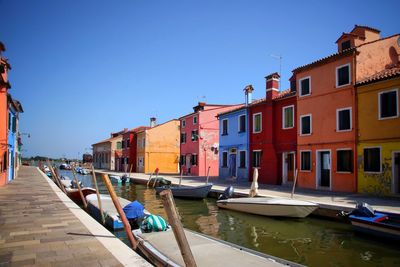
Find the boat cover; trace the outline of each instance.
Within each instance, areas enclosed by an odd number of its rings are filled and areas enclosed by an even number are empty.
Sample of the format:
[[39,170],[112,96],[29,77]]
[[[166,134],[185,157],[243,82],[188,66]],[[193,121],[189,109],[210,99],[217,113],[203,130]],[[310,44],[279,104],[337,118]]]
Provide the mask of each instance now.
[[144,217],[144,207],[141,203],[137,201],[133,201],[124,207],[123,210],[128,220],[129,219],[134,219]]

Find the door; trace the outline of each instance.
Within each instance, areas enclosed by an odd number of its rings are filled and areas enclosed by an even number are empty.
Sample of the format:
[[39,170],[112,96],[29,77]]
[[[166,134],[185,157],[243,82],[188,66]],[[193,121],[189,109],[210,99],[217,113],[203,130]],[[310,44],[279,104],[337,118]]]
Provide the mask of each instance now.
[[191,154],[187,154],[186,157],[186,166],[187,174],[190,174],[191,172]]
[[321,188],[322,187],[330,187],[330,171],[331,167],[330,158],[330,152],[328,151],[324,151],[322,152],[318,152],[320,153],[319,158],[319,167],[320,179],[319,179]]
[[287,171],[287,182],[288,182],[292,183],[294,180],[294,153],[288,153],[287,156],[287,165],[286,163]]
[[393,173],[392,178],[393,176],[393,193],[396,194],[400,194],[400,156],[400,152],[393,152],[393,157],[392,159],[393,165],[392,169]]
[[231,177],[236,177],[236,154],[230,154],[229,157],[229,172]]

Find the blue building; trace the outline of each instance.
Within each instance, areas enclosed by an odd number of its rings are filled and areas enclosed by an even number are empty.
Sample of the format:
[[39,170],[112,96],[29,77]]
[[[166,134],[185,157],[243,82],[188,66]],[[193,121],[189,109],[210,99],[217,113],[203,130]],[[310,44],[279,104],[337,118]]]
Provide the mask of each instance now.
[[7,178],[8,182],[12,181],[15,177],[19,168],[20,162],[20,152],[18,128],[19,117],[19,113],[23,111],[22,107],[19,101],[15,100],[9,94],[8,96],[8,139],[7,143],[8,147],[8,176]]
[[239,182],[248,181],[249,173],[249,157],[248,153],[249,149],[248,106],[251,102],[251,98],[253,87],[250,85],[244,89],[245,93],[245,105],[228,112],[218,114],[219,124],[220,122],[219,147],[219,178],[234,179]]

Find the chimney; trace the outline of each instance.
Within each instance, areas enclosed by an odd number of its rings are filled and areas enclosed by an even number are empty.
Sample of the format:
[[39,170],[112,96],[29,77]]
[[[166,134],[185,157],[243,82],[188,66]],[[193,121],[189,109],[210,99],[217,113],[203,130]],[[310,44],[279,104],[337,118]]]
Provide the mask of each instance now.
[[254,87],[253,89],[252,85],[248,85],[244,88],[245,96],[245,106],[249,106],[247,105],[251,104],[252,100],[252,92],[254,91]]
[[150,120],[150,126],[151,128],[156,126],[156,118],[155,117],[151,117]]
[[194,112],[196,112],[204,110],[204,108],[206,105],[206,103],[204,102],[198,102],[198,105],[194,107],[193,108]]
[[279,93],[279,85],[280,75],[276,72],[265,77],[266,81],[266,100],[271,100],[275,98]]

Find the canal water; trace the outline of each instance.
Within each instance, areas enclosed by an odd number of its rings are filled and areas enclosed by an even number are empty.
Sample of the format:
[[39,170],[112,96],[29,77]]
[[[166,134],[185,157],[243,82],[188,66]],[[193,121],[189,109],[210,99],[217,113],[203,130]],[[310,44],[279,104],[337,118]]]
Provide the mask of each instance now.
[[[312,217],[301,219],[279,219],[240,213],[217,208],[216,199],[208,198],[203,200],[189,200],[175,199],[178,211],[181,216],[184,227],[214,237],[248,248],[309,266],[350,266],[354,267],[363,266],[400,266],[400,245],[363,237],[356,234],[352,231],[351,225]],[[151,213],[167,218],[161,200],[156,194],[154,189],[149,189],[143,185],[129,184],[124,186],[114,185],[117,195],[132,201],[137,200],[143,204]],[[78,176],[85,186],[91,186],[91,176]],[[126,243],[128,243],[124,230],[113,233]],[[108,193],[99,175],[99,189],[101,193]],[[71,178],[70,173],[65,174]]]

